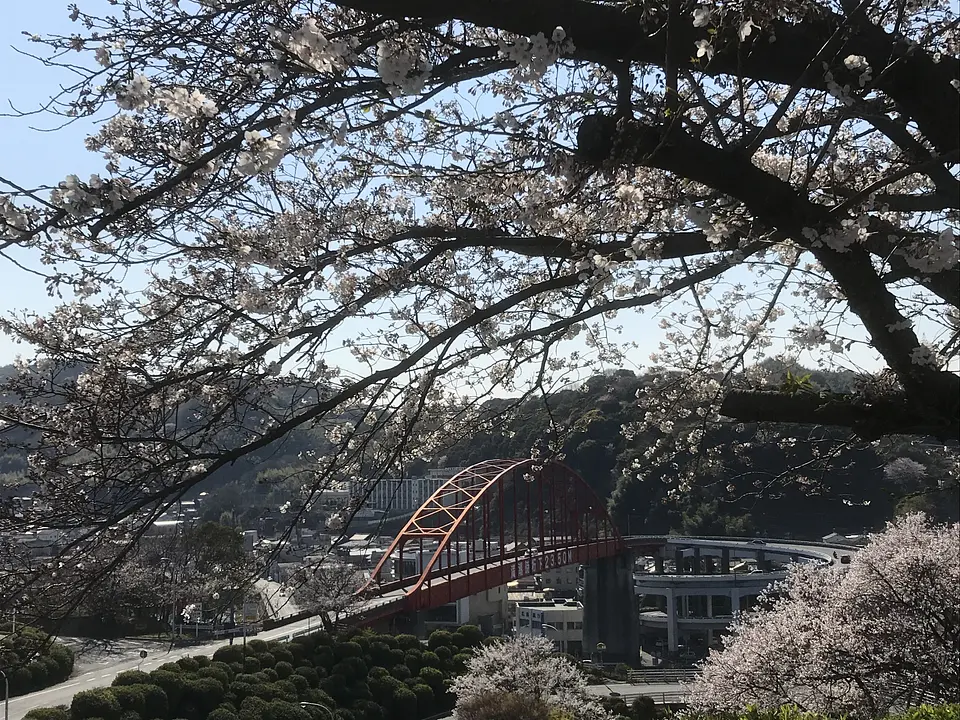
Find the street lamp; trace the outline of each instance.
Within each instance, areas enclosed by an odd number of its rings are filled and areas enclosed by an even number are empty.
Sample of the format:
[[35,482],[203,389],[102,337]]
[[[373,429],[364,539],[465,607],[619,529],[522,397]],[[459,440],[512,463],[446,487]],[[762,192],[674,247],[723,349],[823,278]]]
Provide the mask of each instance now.
[[4,713],[4,720],[9,720],[9,680],[6,674],[3,670],[0,670],[0,676],[2,676],[4,680],[5,690]]
[[[545,630],[549,629],[559,633],[560,629],[553,625],[545,623],[541,623],[541,637],[545,637]],[[563,642],[562,637],[560,640],[556,641],[559,646],[559,650],[562,651],[564,650],[563,646]]]
[[332,720],[336,720],[334,713],[328,706],[318,703],[309,702],[305,702],[301,701],[299,705],[304,708],[309,707],[315,707],[320,708],[326,712]]

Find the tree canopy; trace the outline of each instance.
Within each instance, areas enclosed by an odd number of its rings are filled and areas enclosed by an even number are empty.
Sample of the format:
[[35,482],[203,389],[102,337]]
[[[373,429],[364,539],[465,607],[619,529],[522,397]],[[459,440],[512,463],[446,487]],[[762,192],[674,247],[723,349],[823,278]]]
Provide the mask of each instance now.
[[896,521],[851,557],[850,564],[825,567],[798,565],[766,601],[760,611],[738,619],[721,652],[712,651],[691,693],[695,707],[737,710],[749,703],[770,711],[787,702],[809,711],[873,718],[924,702],[957,703],[960,698],[960,604],[960,526],[931,524],[923,515],[915,514]]
[[[897,432],[956,439],[960,425],[960,377],[948,369],[957,356],[960,283],[957,240],[960,101],[957,19],[947,2],[821,0],[705,2],[350,0],[121,0],[114,16],[71,5],[76,34],[36,37],[46,62],[66,66],[79,79],[51,98],[48,113],[103,120],[85,145],[104,159],[104,171],[31,188],[4,176],[0,210],[0,251],[66,295],[52,313],[5,316],[3,330],[37,351],[4,386],[0,436],[33,452],[26,474],[40,489],[29,522],[53,528],[84,528],[66,555],[132,542],[164,508],[223,468],[307,426],[330,447],[303,484],[303,507],[333,478],[432,454],[455,438],[499,423],[511,404],[494,409],[483,400],[504,393],[527,397],[627,357],[634,340],[616,323],[641,311],[660,317],[665,335],[650,361],[658,380],[641,391],[642,428],[668,428],[685,419],[681,444],[694,447],[718,418],[839,425],[870,439]],[[768,387],[755,361],[779,353],[807,353],[827,366],[852,364],[855,351],[874,356],[885,371],[862,375],[851,393],[818,389],[800,380]],[[32,575],[21,573],[0,592],[19,594]]]

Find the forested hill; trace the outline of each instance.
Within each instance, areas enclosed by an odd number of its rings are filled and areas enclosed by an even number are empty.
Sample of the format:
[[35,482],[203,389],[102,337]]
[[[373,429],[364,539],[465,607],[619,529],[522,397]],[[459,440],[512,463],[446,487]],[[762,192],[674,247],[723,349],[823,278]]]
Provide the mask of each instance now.
[[[517,403],[502,399],[489,401],[494,408],[510,409],[498,431],[463,437],[428,466],[464,466],[493,457],[529,457],[534,447],[547,454],[558,451],[609,504],[622,529],[633,533],[758,534],[815,538],[834,530],[854,532],[881,527],[898,509],[919,508],[948,519],[957,515],[956,479],[943,452],[915,438],[890,437],[875,445],[851,442],[847,432],[796,426],[763,426],[729,423],[710,428],[700,447],[670,446],[652,454],[648,452],[661,437],[645,434],[627,440],[621,428],[641,418],[635,395],[648,379],[625,369],[591,378],[581,386]],[[208,492],[209,519],[218,519],[226,511],[240,524],[250,524],[294,497],[316,456],[327,449],[323,434],[304,428],[222,470],[197,490]],[[26,465],[25,453],[0,448],[0,488],[23,481]],[[823,388],[848,391],[854,378],[848,374],[811,372],[811,381]],[[402,468],[408,477],[422,472],[429,464],[423,462]],[[926,492],[944,480],[950,491]],[[903,472],[884,472],[893,460]],[[694,478],[689,487],[677,487],[679,480]],[[773,379],[782,368],[772,367]],[[0,367],[0,378],[10,370]]]
[[[658,437],[648,435],[626,439],[621,427],[641,418],[635,394],[648,380],[630,371],[622,370],[592,378],[581,387],[526,401],[500,433],[471,436],[451,447],[441,462],[448,466],[468,465],[489,457],[528,457],[534,447],[545,451],[552,438],[563,456],[609,504],[623,531],[653,534],[672,532],[701,534],[793,536],[799,538],[817,538],[834,530],[852,532],[879,528],[899,510],[923,509],[943,518],[957,516],[956,478],[941,451],[914,438],[890,437],[874,445],[851,441],[849,433],[820,428],[729,423],[711,428],[697,452],[681,447],[647,456]],[[853,374],[810,372],[810,380],[818,387],[839,391],[851,390]],[[884,468],[896,458],[906,458],[913,472],[892,474]],[[938,478],[946,478],[952,492],[925,492],[937,486]],[[678,479],[691,476],[696,478],[689,488],[676,488]],[[771,367],[774,381],[781,368]]]

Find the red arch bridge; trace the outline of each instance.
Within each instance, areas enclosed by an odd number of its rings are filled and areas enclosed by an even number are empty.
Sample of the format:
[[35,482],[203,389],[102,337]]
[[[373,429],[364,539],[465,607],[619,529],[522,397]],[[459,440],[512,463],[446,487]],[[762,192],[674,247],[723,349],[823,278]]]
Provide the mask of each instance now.
[[599,497],[574,470],[562,462],[498,459],[477,463],[449,479],[414,513],[376,565],[370,580],[359,592],[366,598],[358,622],[368,625],[404,613],[428,610],[555,567],[581,563],[598,572],[588,573],[586,591],[592,605],[585,615],[585,636],[593,635],[591,617],[630,612],[634,604],[632,551],[642,548],[655,552],[663,546],[663,540],[632,540],[629,547],[616,528]]

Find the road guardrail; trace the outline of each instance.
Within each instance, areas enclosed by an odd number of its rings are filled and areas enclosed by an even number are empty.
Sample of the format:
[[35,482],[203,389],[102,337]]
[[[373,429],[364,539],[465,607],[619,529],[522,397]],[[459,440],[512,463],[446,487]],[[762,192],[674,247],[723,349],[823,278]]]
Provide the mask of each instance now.
[[698,672],[692,669],[643,669],[641,670],[632,670],[628,673],[627,680],[632,684],[659,683],[676,683],[691,682],[695,680]]

